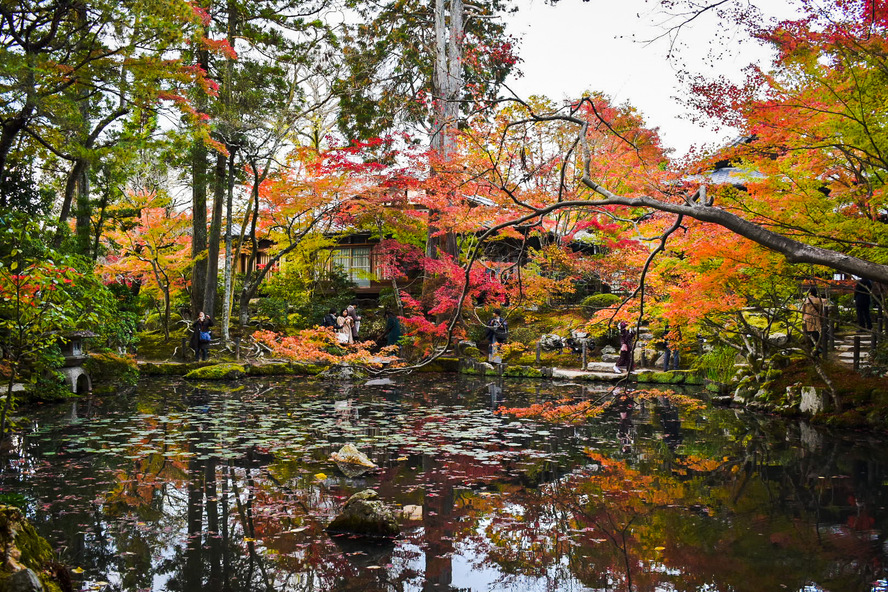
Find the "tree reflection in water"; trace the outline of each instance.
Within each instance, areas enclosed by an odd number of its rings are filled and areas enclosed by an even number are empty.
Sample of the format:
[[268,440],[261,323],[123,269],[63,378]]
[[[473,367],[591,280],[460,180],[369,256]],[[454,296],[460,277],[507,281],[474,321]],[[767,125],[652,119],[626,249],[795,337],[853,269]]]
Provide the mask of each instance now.
[[[878,439],[843,439],[807,426],[723,409],[689,407],[672,393],[606,393],[579,386],[438,377],[407,378],[383,386],[327,385],[306,380],[246,381],[234,385],[197,387],[175,380],[145,380],[138,396],[87,400],[71,408],[47,409],[33,430],[6,459],[0,481],[4,493],[20,493],[29,500],[29,514],[70,565],[83,567],[83,589],[105,580],[121,590],[227,590],[618,590],[691,589],[748,590],[804,589],[861,590],[885,575],[882,545],[886,522],[885,447]],[[421,506],[422,520],[405,524],[403,536],[392,542],[329,536],[323,528],[350,494],[369,486],[390,504]],[[554,400],[581,410],[583,401],[607,401],[602,413],[571,425],[491,413],[495,408],[527,408]],[[354,442],[381,467],[378,472],[355,479],[344,478],[326,458],[347,441]]]

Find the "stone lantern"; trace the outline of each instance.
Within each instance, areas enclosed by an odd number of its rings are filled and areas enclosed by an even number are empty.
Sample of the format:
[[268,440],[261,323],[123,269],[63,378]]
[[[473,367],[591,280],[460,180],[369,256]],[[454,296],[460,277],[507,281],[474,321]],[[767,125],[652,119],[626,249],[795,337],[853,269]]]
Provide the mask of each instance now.
[[61,352],[65,359],[64,366],[60,371],[64,376],[66,382],[73,393],[78,394],[92,391],[91,378],[81,365],[88,357],[85,352],[83,339],[99,336],[87,329],[70,333],[64,335],[65,340],[60,343]]

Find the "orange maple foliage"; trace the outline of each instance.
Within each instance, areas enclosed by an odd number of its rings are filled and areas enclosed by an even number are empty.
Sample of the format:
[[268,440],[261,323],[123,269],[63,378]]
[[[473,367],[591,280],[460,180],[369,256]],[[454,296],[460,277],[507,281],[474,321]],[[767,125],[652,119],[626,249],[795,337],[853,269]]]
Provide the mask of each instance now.
[[379,354],[371,353],[370,348],[376,344],[370,341],[351,344],[338,343],[334,332],[328,328],[316,327],[303,330],[294,335],[284,335],[270,331],[257,331],[252,334],[254,340],[268,348],[273,356],[292,361],[320,363],[357,364],[377,368],[385,364],[398,363],[398,358],[392,354],[397,350],[397,346],[384,347]]

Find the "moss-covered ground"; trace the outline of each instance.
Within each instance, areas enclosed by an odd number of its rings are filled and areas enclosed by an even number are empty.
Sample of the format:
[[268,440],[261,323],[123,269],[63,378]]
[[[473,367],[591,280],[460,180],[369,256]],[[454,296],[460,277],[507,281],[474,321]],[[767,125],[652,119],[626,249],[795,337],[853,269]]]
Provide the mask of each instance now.
[[[829,425],[851,428],[865,428],[888,432],[888,382],[884,377],[863,375],[842,364],[827,361],[824,365],[824,371],[834,386],[841,409],[832,410],[815,419]],[[798,385],[825,388],[826,384],[810,362],[806,360],[793,360],[773,382],[770,389],[776,398],[782,396],[787,387]]]

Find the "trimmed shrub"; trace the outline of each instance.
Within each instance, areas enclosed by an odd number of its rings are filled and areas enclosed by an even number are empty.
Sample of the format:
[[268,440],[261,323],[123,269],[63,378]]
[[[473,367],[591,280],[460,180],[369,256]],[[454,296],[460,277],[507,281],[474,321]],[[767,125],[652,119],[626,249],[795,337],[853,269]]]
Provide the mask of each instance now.
[[614,306],[623,300],[615,294],[603,293],[591,295],[583,299],[582,304],[585,308],[597,310]]

